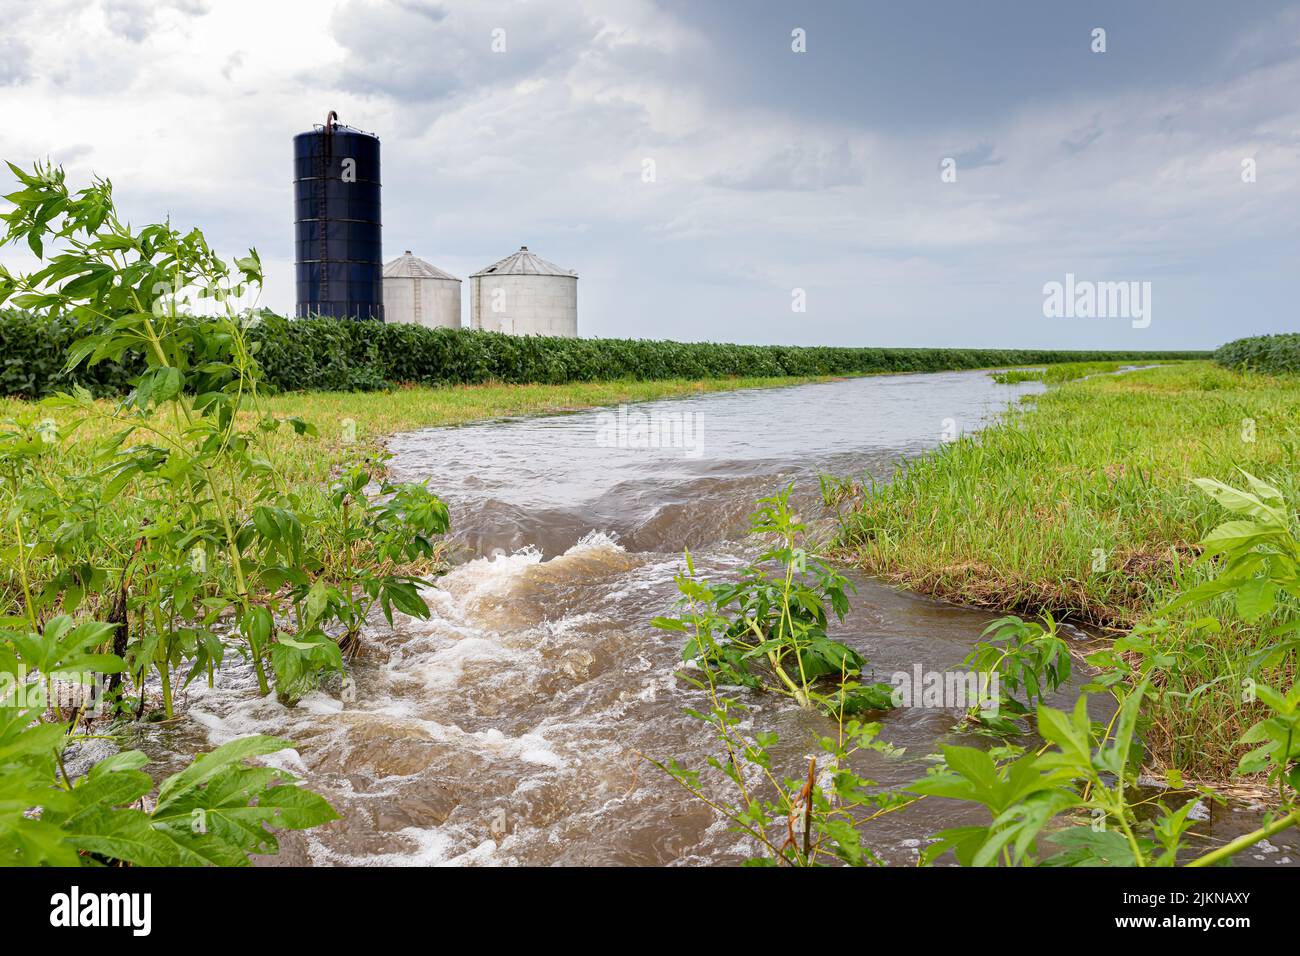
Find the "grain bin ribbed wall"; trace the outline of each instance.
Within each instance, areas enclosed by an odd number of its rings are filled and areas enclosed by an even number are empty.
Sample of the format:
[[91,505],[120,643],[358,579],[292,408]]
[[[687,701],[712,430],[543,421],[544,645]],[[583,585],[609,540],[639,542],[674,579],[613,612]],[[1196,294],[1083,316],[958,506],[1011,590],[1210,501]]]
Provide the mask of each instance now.
[[294,137],[295,262],[298,316],[321,315],[355,319],[383,319],[383,296],[380,183],[380,143],[376,136],[337,124],[332,112],[324,125]]
[[461,281],[407,251],[403,255],[384,266],[383,292],[385,322],[415,324],[432,328],[442,327],[461,328]]
[[472,328],[514,334],[577,337],[576,299],[577,274],[563,269],[533,254],[524,245],[518,252],[471,276],[471,324]]

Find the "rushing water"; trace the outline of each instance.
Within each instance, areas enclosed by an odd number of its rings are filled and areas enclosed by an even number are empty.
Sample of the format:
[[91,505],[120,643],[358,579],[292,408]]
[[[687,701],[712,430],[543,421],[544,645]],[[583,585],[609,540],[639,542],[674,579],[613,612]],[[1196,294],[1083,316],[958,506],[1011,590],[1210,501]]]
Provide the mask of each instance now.
[[[747,854],[739,838],[639,754],[702,768],[712,748],[707,728],[682,713],[700,697],[673,677],[681,640],[646,623],[672,607],[683,548],[690,547],[702,575],[730,576],[756,549],[742,534],[754,500],[792,481],[808,518],[819,514],[818,472],[886,479],[899,459],[936,446],[944,435],[976,428],[1040,385],[997,386],[982,372],[873,377],[779,389],[739,391],[632,406],[623,419],[607,410],[412,432],[390,440],[395,478],[427,481],[451,506],[457,564],[429,594],[433,618],[372,627],[348,687],[327,687],[291,709],[257,695],[246,666],[226,667],[215,690],[197,687],[188,694],[188,719],[149,744],[151,751],[186,752],[254,732],[283,735],[298,743],[281,761],[335,803],[344,819],[312,833],[285,835],[279,862],[329,864],[672,864],[737,862]],[[954,670],[994,615],[918,597],[857,577],[853,610],[836,636],[863,651],[880,680],[900,669]],[[925,773],[926,756],[952,734],[958,711],[902,707],[883,716],[883,739],[907,750],[901,758],[868,755],[860,770],[883,785],[900,785]],[[926,800],[873,824],[866,841],[890,864],[912,864],[925,835],[980,816],[942,800]],[[777,753],[797,776],[814,733],[830,728],[824,719],[772,701],[754,701],[754,722],[781,735]],[[1294,839],[1286,836],[1240,861],[1264,864],[1300,860]],[[1246,829],[1252,815],[1216,809],[1211,836],[1220,840]],[[648,421],[680,447],[637,448]],[[1058,705],[1072,700],[1078,684],[1060,693]]]

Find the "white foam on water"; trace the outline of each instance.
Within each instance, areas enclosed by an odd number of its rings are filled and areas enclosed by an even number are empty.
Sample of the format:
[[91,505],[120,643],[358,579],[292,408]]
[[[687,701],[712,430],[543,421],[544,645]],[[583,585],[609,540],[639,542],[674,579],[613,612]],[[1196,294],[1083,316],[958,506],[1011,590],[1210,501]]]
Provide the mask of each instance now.
[[626,553],[624,548],[619,543],[617,533],[607,531],[592,529],[585,534],[580,540],[563,553],[562,558],[587,552],[608,550],[622,553]]
[[530,546],[513,553],[478,558],[456,567],[438,580],[435,590],[448,595],[454,600],[454,608],[462,612],[488,596],[499,596],[507,591],[528,568],[541,563],[543,554],[535,547]]
[[494,840],[487,840],[478,846],[447,861],[447,865],[458,866],[470,866],[497,865],[502,862],[498,855],[498,846]]
[[472,740],[477,746],[480,752],[499,757],[509,757],[521,759],[527,762],[555,768],[565,767],[564,759],[552,750],[547,742],[540,734],[531,733],[518,737],[510,737],[494,728],[482,732],[465,735],[466,739]]
[[414,844],[414,848],[408,851],[396,851],[379,854],[353,855],[344,853],[327,846],[316,833],[309,836],[309,855],[314,865],[373,866],[412,867],[445,865],[453,856],[454,837],[438,828],[426,828],[408,827],[396,832],[392,835]]
[[416,684],[426,692],[445,692],[461,684],[467,667],[476,664],[492,664],[502,668],[520,661],[520,655],[490,636],[460,637],[433,650],[394,654],[383,666],[385,680],[392,689]]

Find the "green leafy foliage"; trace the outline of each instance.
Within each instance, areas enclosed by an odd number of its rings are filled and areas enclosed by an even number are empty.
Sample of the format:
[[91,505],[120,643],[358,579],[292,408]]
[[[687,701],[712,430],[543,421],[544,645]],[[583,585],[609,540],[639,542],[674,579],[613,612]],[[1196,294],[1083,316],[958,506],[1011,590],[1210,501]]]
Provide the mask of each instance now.
[[[1042,751],[1000,764],[970,748],[944,748],[944,769],[909,788],[914,794],[942,796],[982,804],[991,814],[990,825],[945,831],[927,853],[931,861],[950,851],[962,865],[1016,864],[1079,865],[1174,865],[1178,860],[1194,799],[1174,809],[1162,800],[1148,801],[1155,813],[1136,813],[1143,701],[1153,692],[1153,680],[1179,665],[1185,652],[1157,640],[1168,624],[1160,620],[1140,626],[1088,660],[1101,671],[1090,687],[1108,689],[1116,698],[1115,716],[1104,729],[1090,722],[1084,696],[1069,715],[1038,703],[1037,730],[1048,746]],[[1252,623],[1278,611],[1281,595],[1300,596],[1300,555],[1291,508],[1277,489],[1243,471],[1247,486],[1239,489],[1214,479],[1197,479],[1193,484],[1233,517],[1217,526],[1201,540],[1202,558],[1212,576],[1171,601],[1165,610],[1230,598],[1237,613]],[[1256,830],[1188,862],[1195,867],[1219,863],[1281,829],[1300,823],[1300,685],[1286,692],[1252,682],[1254,694],[1268,713],[1243,735],[1240,743],[1254,747],[1239,760],[1239,774],[1264,774],[1277,789],[1278,809]],[[1270,632],[1274,639],[1256,659],[1256,666],[1279,665],[1295,651],[1297,625],[1286,618]],[[1041,698],[1042,678],[1050,662],[1062,659],[1058,648],[1030,650],[1020,685]],[[1044,639],[1027,625],[1011,617],[995,623],[1019,641]],[[1218,629],[1218,621],[1204,618],[1195,629]],[[972,657],[987,660],[993,650],[982,645]],[[1023,796],[1007,797],[1021,786],[1030,788]]]
[[1257,336],[1235,340],[1219,347],[1214,354],[1215,361],[1228,368],[1245,369],[1274,374],[1287,374],[1300,372],[1300,333],[1283,333],[1281,334]]
[[1069,679],[1071,671],[1071,660],[1067,643],[1058,635],[1056,621],[1046,612],[1040,622],[1027,622],[1013,615],[998,619],[985,628],[983,636],[989,638],[976,643],[964,664],[981,674],[981,687],[997,688],[996,708],[987,704],[972,708],[968,716],[973,722],[998,733],[1019,733],[1022,729],[1018,721],[1032,712],[1035,705]]
[[1037,755],[1024,755],[998,764],[987,752],[971,747],[949,746],[943,747],[944,771],[927,777],[911,785],[910,791],[921,796],[933,796],[979,804],[985,808],[992,820],[988,826],[965,826],[939,832],[921,858],[929,864],[950,851],[962,866],[986,866],[1001,861],[1019,864],[1029,861],[1036,851],[1038,836],[1044,825],[1056,814],[1077,804],[1077,795],[1065,785],[1068,775],[1047,768]]
[[[761,501],[750,519],[750,532],[769,543],[733,582],[713,584],[698,579],[690,553],[686,553],[687,572],[677,577],[682,616],[655,618],[653,626],[687,636],[681,655],[688,664],[678,675],[705,695],[707,709],[687,711],[708,726],[721,747],[706,763],[726,786],[719,794],[699,770],[646,758],[754,840],[763,852],[748,864],[808,866],[837,861],[850,866],[876,865],[882,862],[861,839],[861,828],[868,821],[912,802],[912,795],[885,790],[853,769],[852,760],[860,751],[901,752],[876,739],[881,725],[862,721],[855,715],[892,707],[892,688],[884,684],[862,685],[856,680],[865,661],[858,651],[828,636],[830,620],[846,614],[851,584],[803,545],[807,529],[790,507],[790,486]],[[744,732],[749,707],[739,698],[722,694],[722,687],[740,687],[772,693],[834,718],[836,732],[815,737],[818,750],[798,777],[780,777],[773,755],[777,734]]]
[[1195,484],[1226,511],[1238,517],[1220,524],[1201,540],[1202,563],[1218,562],[1214,578],[1184,592],[1167,606],[1169,611],[1229,594],[1233,596],[1237,612],[1246,622],[1254,623],[1273,611],[1281,593],[1300,599],[1300,541],[1297,537],[1292,516],[1279,490],[1243,471],[1248,487],[1239,489],[1213,479],[1196,479]]
[[18,725],[33,715],[9,714],[12,719],[0,726],[1,766],[5,782],[0,800],[0,863],[11,865],[53,865],[128,864],[144,866],[248,865],[250,855],[275,853],[279,847],[274,831],[312,828],[338,818],[324,798],[298,786],[297,777],[274,768],[244,765],[247,758],[271,754],[291,746],[289,741],[264,736],[244,737],[195,758],[190,766],[162,781],[151,809],[143,809],[155,783],[143,770],[149,759],[138,751],[122,751],[97,763],[79,780],[57,779],[56,756],[65,746],[66,728],[52,724]]
[[[72,430],[91,419],[116,429],[84,451],[90,470],[73,475],[46,467],[53,446],[62,439],[26,426],[0,428],[0,496],[16,538],[31,631],[57,598],[68,614],[85,607],[111,608],[110,620],[94,626],[96,642],[112,641],[138,687],[152,670],[161,678],[165,714],[171,716],[172,671],[188,663],[186,682],[219,666],[230,643],[252,660],[261,692],[270,692],[265,663],[270,660],[281,699],[292,701],[343,664],[335,641],[354,641],[372,604],[378,603],[391,623],[394,609],[426,617],[419,578],[402,572],[403,565],[433,556],[435,538],[448,530],[447,507],[422,485],[381,484],[376,493],[365,493],[382,462],[373,459],[350,466],[328,498],[328,511],[310,508],[285,479],[269,436],[284,428],[311,437],[311,424],[267,413],[261,401],[260,315],[248,300],[262,279],[256,250],[228,265],[215,254],[197,229],[182,234],[168,223],[133,229],[119,220],[106,179],[72,193],[58,168],[38,165],[31,174],[14,169],[24,189],[13,196],[4,243],[22,241],[51,254],[43,268],[27,276],[5,276],[3,292],[18,304],[72,317],[81,333],[66,356],[69,371],[140,354],[143,362],[122,399],[107,409],[82,388],[47,401],[74,414]],[[142,527],[128,528],[110,520],[114,500],[128,492],[145,505]],[[27,594],[27,564],[41,560],[45,587]]]
[[[146,797],[153,787],[139,754],[120,752],[73,780],[64,769],[63,750],[81,745],[90,721],[101,738],[144,716],[155,675],[165,719],[174,717],[173,681],[212,677],[230,650],[250,659],[262,695],[274,690],[288,704],[344,667],[342,646],[356,639],[373,605],[422,617],[429,615],[410,564],[430,561],[449,522],[446,506],[425,487],[380,481],[381,459],[349,463],[336,487],[314,497],[287,481],[275,432],[314,436],[311,424],[270,414],[263,405],[258,310],[247,301],[261,285],[261,265],[255,250],[229,264],[215,254],[199,231],[180,232],[167,223],[134,229],[118,218],[107,179],[73,192],[59,168],[38,164],[30,173],[11,166],[20,181],[0,244],[24,242],[43,262],[31,275],[0,274],[0,301],[47,313],[74,332],[56,380],[71,389],[45,401],[71,424],[63,435],[39,422],[0,422],[0,546],[13,573],[6,605],[18,612],[0,621],[0,764],[10,761],[0,802],[0,857],[19,863],[240,864],[277,848],[271,829],[313,827],[334,817],[326,802],[283,772],[243,763],[289,746],[279,739],[252,737],[225,745],[162,784],[151,810]],[[116,403],[97,402],[75,373],[109,364],[128,374]],[[56,683],[87,680],[93,693],[65,712],[50,693]],[[131,497],[130,522],[115,514],[120,500]],[[85,425],[93,437],[78,443],[76,432]]]
[[246,767],[244,760],[278,752],[292,745],[286,740],[261,736],[238,739],[198,757],[184,770],[163,781],[149,809],[145,798],[154,791],[154,780],[143,770],[149,759],[139,751],[121,751],[96,762],[78,779],[68,775],[63,753],[80,744],[81,711],[72,723],[48,718],[45,706],[23,707],[15,698],[30,685],[91,671],[117,674],[125,663],[113,653],[87,654],[87,650],[104,638],[112,627],[93,621],[74,622],[65,614],[51,617],[37,632],[7,631],[0,646],[10,693],[0,701],[0,865],[247,865],[249,854],[274,853],[278,847],[273,829],[310,829],[337,817],[323,797],[301,788],[293,775],[268,767]]
[[740,572],[736,582],[712,584],[696,579],[688,556],[688,574],[679,576],[676,583],[690,612],[679,618],[660,617],[653,622],[657,627],[690,634],[682,649],[683,661],[708,668],[721,683],[763,689],[792,698],[802,706],[817,707],[832,713],[856,713],[890,706],[890,688],[882,683],[864,687],[855,681],[866,661],[858,651],[828,636],[831,616],[843,620],[852,584],[807,549],[801,541],[808,530],[789,505],[790,486],[774,496],[758,501],[759,508],[750,517],[749,533],[767,537],[771,544]]
[[779,741],[775,733],[761,732],[748,736],[741,728],[747,721],[748,707],[740,699],[720,694],[707,664],[700,687],[708,694],[708,711],[687,711],[709,727],[719,743],[719,753],[706,761],[716,780],[704,780],[704,774],[671,761],[648,760],[729,821],[734,831],[749,836],[762,853],[746,861],[746,865],[818,866],[836,862],[851,866],[881,865],[882,861],[862,840],[862,828],[875,818],[904,807],[916,798],[911,795],[880,788],[876,782],[858,774],[850,764],[858,753],[872,751],[894,756],[902,752],[876,739],[881,725],[851,720],[837,725],[837,733],[816,738],[817,751],[798,777],[780,777],[772,751]]

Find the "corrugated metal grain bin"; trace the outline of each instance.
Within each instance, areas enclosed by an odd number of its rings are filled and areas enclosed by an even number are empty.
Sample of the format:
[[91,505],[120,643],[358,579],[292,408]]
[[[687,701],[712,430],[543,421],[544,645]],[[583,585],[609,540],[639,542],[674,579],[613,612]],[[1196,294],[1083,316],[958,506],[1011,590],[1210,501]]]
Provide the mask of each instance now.
[[415,324],[432,328],[442,327],[461,328],[461,281],[408,251],[384,266],[384,313],[386,322]]
[[523,335],[539,335],[573,337],[577,336],[576,295],[577,274],[538,257],[522,245],[519,251],[471,276],[471,324],[473,328]]
[[295,260],[298,316],[321,315],[343,318],[383,320],[383,280],[380,160],[380,141],[376,136],[337,123],[332,111],[323,125],[294,137]]

